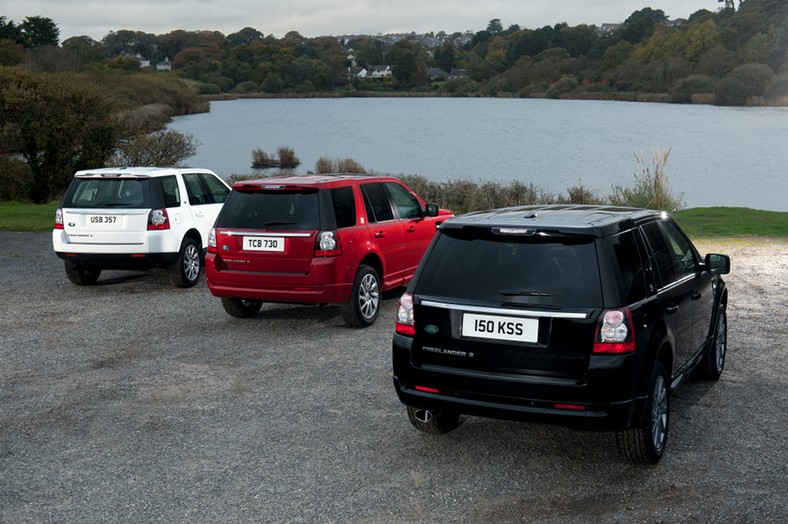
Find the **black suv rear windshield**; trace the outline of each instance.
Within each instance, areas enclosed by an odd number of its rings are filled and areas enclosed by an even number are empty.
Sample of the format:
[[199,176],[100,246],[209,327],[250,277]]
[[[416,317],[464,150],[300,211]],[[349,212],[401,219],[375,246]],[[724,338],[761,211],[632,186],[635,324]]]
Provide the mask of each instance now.
[[221,227],[251,229],[280,229],[313,230],[320,229],[320,210],[317,190],[281,191],[252,191],[232,191],[220,214],[217,219],[216,226]]
[[63,207],[71,208],[151,208],[150,179],[146,178],[75,178],[64,198]]
[[602,299],[596,251],[592,239],[573,240],[550,238],[511,236],[443,230],[430,254],[429,264],[425,264],[414,291],[420,295],[509,304],[535,305],[549,307],[601,307]]

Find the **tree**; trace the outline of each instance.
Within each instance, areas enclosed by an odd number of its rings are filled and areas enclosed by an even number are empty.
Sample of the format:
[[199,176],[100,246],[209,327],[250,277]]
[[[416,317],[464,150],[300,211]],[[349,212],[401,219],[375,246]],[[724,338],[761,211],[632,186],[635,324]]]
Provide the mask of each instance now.
[[22,41],[20,43],[25,47],[36,47],[48,45],[58,46],[59,41],[60,31],[56,24],[49,18],[38,16],[32,16],[25,19],[19,26]]
[[9,20],[4,16],[0,16],[0,40],[9,40],[18,43],[21,41],[21,36],[20,29],[14,24],[13,20]]
[[657,10],[647,7],[633,13],[625,21],[622,35],[624,39],[634,44],[638,43],[650,37],[658,24],[663,24],[667,21],[667,17],[663,11],[658,9]]
[[163,130],[148,134],[137,135],[120,141],[116,150],[108,164],[112,166],[158,166],[162,167],[179,165],[183,161],[196,153],[198,143],[193,135],[172,130]]
[[246,27],[237,32],[227,35],[227,40],[231,48],[250,43],[257,40],[262,40],[264,37],[263,33],[251,27]]
[[20,70],[0,68],[0,119],[4,124],[0,132],[0,153],[21,155],[30,166],[32,181],[29,191],[29,197],[33,203],[44,203],[59,197],[66,188],[76,170],[102,166],[110,155],[115,145],[115,133],[111,118],[114,108],[109,100],[92,87],[67,81],[53,75],[37,74]]
[[715,101],[715,105],[745,105],[750,97],[761,97],[765,95],[766,89],[774,77],[773,70],[764,64],[750,63],[737,67],[722,79],[717,85]]
[[495,34],[503,32],[503,28],[500,19],[491,19],[489,23],[486,30],[490,33]]

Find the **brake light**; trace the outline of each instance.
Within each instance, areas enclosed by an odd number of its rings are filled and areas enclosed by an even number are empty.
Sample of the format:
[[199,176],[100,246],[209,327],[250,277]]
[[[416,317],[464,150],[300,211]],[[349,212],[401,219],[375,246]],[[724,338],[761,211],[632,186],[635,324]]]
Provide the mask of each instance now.
[[166,209],[154,209],[149,212],[147,230],[151,231],[154,230],[165,230],[170,229],[170,225]]
[[405,292],[400,299],[397,313],[395,329],[396,333],[409,336],[415,336],[415,324],[413,302],[412,294]]
[[336,231],[322,231],[317,234],[314,256],[317,257],[333,257],[342,255],[338,236]]
[[207,246],[207,251],[210,253],[217,253],[217,247],[216,232],[215,228],[211,228],[208,233]]
[[605,310],[600,317],[597,328],[593,349],[593,353],[600,354],[621,354],[635,351],[635,345],[631,314],[628,309],[622,309],[618,310]]
[[60,209],[56,209],[55,215],[54,228],[55,229],[64,229],[63,216],[63,214],[62,209],[58,208]]

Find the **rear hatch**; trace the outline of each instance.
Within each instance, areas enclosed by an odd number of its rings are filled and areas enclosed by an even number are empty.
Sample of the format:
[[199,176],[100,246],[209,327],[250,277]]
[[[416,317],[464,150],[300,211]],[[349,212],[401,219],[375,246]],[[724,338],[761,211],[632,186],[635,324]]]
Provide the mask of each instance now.
[[234,188],[216,222],[216,253],[215,265],[219,270],[264,274],[286,274],[301,275],[309,273],[315,249],[317,235],[321,229],[321,210],[319,191],[314,188],[287,187],[279,189],[263,190],[250,190]]
[[442,371],[475,372],[540,376],[583,381],[593,346],[597,318],[602,307],[602,295],[595,245],[592,237],[557,235],[523,235],[494,233],[489,229],[462,228],[442,230],[413,288],[416,335],[411,353],[412,364],[417,367],[441,367]]
[[82,244],[132,245],[144,243],[148,224],[148,214],[153,205],[149,177],[113,176],[109,175],[99,176],[76,176],[67,192],[62,207],[64,229],[70,244]]

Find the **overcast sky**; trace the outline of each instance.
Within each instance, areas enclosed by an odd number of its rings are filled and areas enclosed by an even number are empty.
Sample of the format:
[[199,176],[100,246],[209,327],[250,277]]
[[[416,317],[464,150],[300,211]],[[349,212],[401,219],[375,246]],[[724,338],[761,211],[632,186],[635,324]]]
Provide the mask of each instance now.
[[663,10],[670,19],[685,18],[700,9],[716,10],[720,4],[714,0],[289,0],[8,0],[0,0],[0,15],[20,25],[27,16],[42,16],[52,19],[60,29],[61,41],[71,37],[85,35],[100,40],[110,32],[125,29],[160,35],[177,29],[190,30],[216,30],[228,35],[248,26],[279,38],[292,30],[308,37],[331,35],[412,32],[423,33],[444,31],[448,33],[484,30],[491,19],[500,19],[504,29],[515,23],[522,28],[537,28],[563,22],[573,25],[623,22],[632,12],[647,7]]

